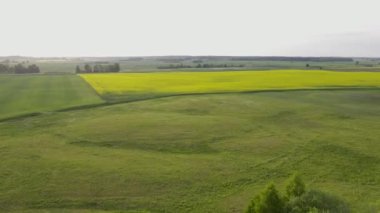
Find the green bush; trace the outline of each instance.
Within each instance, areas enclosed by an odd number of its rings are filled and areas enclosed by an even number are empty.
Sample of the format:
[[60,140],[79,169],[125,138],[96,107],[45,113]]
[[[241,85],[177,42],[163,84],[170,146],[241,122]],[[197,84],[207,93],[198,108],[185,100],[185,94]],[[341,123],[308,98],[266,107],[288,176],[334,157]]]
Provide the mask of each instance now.
[[274,185],[275,184],[269,184],[263,192],[252,201],[250,206],[248,208],[247,213],[283,213],[285,208],[283,200],[280,196]]
[[287,212],[293,213],[316,212],[346,213],[350,212],[347,204],[338,198],[332,195],[316,190],[312,190],[305,192],[301,197],[295,197],[291,199],[287,202]]
[[295,174],[287,181],[286,192],[288,198],[297,197],[301,196],[304,192],[305,194],[305,188],[306,188],[304,183],[298,174]]
[[350,212],[348,205],[343,201],[336,197],[317,190],[311,190],[307,191],[304,183],[299,175],[295,174],[287,181],[286,190],[286,196],[282,197],[276,189],[274,184],[270,184],[258,195],[252,200],[246,211],[248,213],[346,213]]

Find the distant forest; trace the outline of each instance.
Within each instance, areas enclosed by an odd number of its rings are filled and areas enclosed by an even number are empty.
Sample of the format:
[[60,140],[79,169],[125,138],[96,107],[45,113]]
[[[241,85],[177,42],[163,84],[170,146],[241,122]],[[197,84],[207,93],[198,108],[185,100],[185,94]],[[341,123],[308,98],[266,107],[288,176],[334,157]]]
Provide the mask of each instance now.
[[242,61],[301,61],[320,62],[351,62],[355,61],[351,58],[335,57],[280,57],[270,56],[266,57],[264,56],[262,57],[256,56],[254,57],[231,57],[231,60]]
[[31,65],[25,66],[22,64],[17,64],[13,66],[12,65],[4,64],[0,64],[0,74],[27,74],[36,73],[40,73],[40,69],[37,65],[33,64]]
[[161,69],[172,69],[189,68],[228,68],[239,67],[243,67],[246,65],[240,64],[242,65],[224,64],[214,64],[207,63],[203,64],[198,64],[194,66],[190,65],[178,64],[171,64],[163,66],[159,66],[156,68]]
[[222,61],[220,60],[227,61],[285,61],[304,62],[308,61],[309,62],[353,62],[354,60],[353,58],[339,57],[297,57],[275,56],[162,56],[160,57],[156,57],[157,60],[165,62],[173,62],[171,63],[187,60],[215,60]]
[[85,64],[83,68],[78,65],[76,67],[76,73],[97,73],[114,72],[120,72],[120,65],[117,63],[113,64],[96,64],[92,66],[89,64]]

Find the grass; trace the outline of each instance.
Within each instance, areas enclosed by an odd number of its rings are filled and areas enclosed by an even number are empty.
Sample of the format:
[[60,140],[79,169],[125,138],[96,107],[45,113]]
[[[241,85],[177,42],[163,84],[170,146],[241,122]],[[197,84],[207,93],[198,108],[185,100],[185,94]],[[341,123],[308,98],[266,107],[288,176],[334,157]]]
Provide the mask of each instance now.
[[0,75],[0,101],[1,105],[0,110],[0,119],[24,114],[49,111],[75,106],[100,103],[102,102],[101,98],[94,92],[92,88],[85,83],[80,77],[73,75]]
[[81,77],[94,87],[99,94],[106,98],[110,99],[125,96],[130,99],[139,98],[149,96],[157,96],[171,94],[215,93],[253,91],[262,90],[284,90],[299,89],[322,88],[351,87],[380,87],[380,74],[373,72],[341,72],[319,71],[280,70],[278,71],[243,71],[209,72],[172,72],[150,73],[109,74],[82,74]]
[[0,122],[0,211],[10,212],[14,211],[91,212],[95,210],[121,212],[135,211],[158,212],[240,212],[247,206],[250,199],[271,180],[279,185],[295,171],[299,171],[305,181],[314,187],[342,197],[348,201],[356,212],[376,212],[380,210],[380,146],[379,141],[380,89],[366,90],[267,92],[263,93],[196,95],[162,98],[90,109],[54,113],[12,121]]

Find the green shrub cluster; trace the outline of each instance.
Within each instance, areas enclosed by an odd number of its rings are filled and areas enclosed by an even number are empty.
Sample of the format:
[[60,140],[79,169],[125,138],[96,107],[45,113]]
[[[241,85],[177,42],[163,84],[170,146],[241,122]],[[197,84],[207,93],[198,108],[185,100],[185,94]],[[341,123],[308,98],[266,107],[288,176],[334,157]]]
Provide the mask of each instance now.
[[278,192],[273,183],[269,184],[263,191],[252,200],[245,213],[346,213],[350,212],[348,205],[340,199],[332,195],[316,190],[307,190],[304,183],[299,175],[295,174],[287,180],[286,191],[284,196]]

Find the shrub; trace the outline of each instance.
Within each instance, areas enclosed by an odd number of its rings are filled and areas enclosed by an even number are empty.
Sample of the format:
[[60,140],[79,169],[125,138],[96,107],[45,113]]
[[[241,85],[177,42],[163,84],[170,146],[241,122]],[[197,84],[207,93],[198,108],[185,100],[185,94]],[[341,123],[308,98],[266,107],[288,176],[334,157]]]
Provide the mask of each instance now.
[[286,194],[288,198],[294,197],[298,197],[305,193],[305,185],[304,183],[298,174],[295,174],[289,178],[287,182],[286,190]]
[[270,184],[258,195],[252,200],[246,211],[248,213],[346,213],[350,212],[348,205],[340,199],[332,195],[316,190],[311,190],[307,191],[304,183],[298,174],[295,174],[288,179],[286,187],[286,196],[282,197],[276,189],[274,184]]
[[280,196],[273,183],[267,186],[267,187],[264,191],[251,202],[251,204],[248,208],[247,213],[283,213],[284,211],[284,205],[283,200]]
[[340,199],[332,195],[316,190],[312,190],[305,192],[301,197],[295,197],[289,200],[287,204],[288,208],[287,212],[293,213],[322,212],[329,212],[346,213],[350,212],[348,205]]

